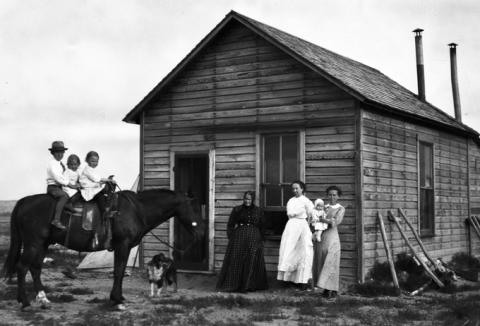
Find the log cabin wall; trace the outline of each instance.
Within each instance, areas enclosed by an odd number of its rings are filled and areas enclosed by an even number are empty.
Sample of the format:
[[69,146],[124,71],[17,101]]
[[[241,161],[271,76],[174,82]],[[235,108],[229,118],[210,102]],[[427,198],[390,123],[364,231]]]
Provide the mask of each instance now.
[[[476,142],[470,140],[468,141],[469,159],[469,182],[470,214],[473,215],[480,216],[480,145]],[[480,239],[473,228],[469,228],[470,247],[469,250],[471,254],[477,257],[480,257]]]
[[[464,221],[468,214],[467,138],[447,132],[407,122],[401,119],[364,110],[362,135],[363,143],[363,183],[364,199],[363,206],[365,247],[365,273],[371,268],[376,260],[385,261],[386,257],[377,220],[377,211],[383,215],[388,239],[394,255],[409,251],[395,225],[387,220],[387,210],[394,210],[396,215],[398,207],[404,209],[413,226],[418,226],[419,199],[418,176],[418,140],[433,143],[434,153],[434,207],[435,235],[421,238],[432,257],[441,257],[447,261],[454,253],[468,251],[468,237]],[[405,222],[400,222],[407,234],[413,237]]]
[[[354,173],[355,103],[352,97],[311,71],[240,24],[231,22],[214,38],[152,102],[145,110],[142,125],[144,131],[143,160],[144,188],[170,187],[170,153],[172,148],[180,146],[210,146],[215,149],[215,194],[214,267],[217,271],[221,266],[228,241],[226,237],[226,224],[233,205],[239,205],[244,191],[256,189],[258,177],[258,135],[280,130],[305,132],[305,174],[310,198],[325,197],[324,190],[328,185],[339,184],[345,192],[342,202],[347,208],[347,215],[340,229],[342,245],[342,278],[351,280],[355,278],[356,261],[355,230]],[[277,271],[279,240],[267,240],[265,244],[265,258],[268,271]],[[167,251],[167,247],[158,243],[154,237],[147,235],[143,243],[145,261],[159,251]],[[169,237],[169,224],[167,223],[153,231],[164,240]]]
[[344,220],[338,227],[341,244],[341,265],[340,269],[341,283],[351,284],[357,281],[357,264],[358,260],[357,251],[356,218],[355,177],[356,168],[355,153],[355,110],[344,111],[344,122],[336,125],[306,129],[305,144],[305,169],[307,189],[307,197],[313,200],[321,198],[327,203],[325,190],[328,186],[335,185],[342,189],[343,195],[339,201],[346,209]]

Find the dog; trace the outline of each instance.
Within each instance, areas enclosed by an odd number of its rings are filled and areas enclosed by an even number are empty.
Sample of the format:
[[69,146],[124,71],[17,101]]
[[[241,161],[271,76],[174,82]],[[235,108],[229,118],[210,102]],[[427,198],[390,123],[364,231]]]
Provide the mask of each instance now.
[[147,265],[149,284],[150,282],[150,298],[155,296],[155,286],[157,290],[156,295],[160,296],[162,292],[167,290],[167,285],[173,285],[173,292],[177,292],[177,272],[176,267],[174,261],[170,258],[166,257],[162,252],[152,257],[151,261]]

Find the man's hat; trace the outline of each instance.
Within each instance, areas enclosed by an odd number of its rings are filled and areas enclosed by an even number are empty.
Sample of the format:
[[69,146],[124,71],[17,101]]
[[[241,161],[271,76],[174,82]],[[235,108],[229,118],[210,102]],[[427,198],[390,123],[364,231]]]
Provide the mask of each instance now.
[[65,151],[69,148],[65,148],[64,145],[63,141],[54,141],[52,144],[51,148],[49,148],[50,152],[60,152]]

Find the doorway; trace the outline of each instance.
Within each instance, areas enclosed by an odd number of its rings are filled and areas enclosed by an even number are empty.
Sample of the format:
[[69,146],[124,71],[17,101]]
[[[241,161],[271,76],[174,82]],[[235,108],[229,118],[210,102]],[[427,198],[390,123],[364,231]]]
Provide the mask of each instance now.
[[191,234],[190,235],[176,218],[174,221],[174,247],[181,250],[173,253],[178,268],[186,270],[195,270],[204,271],[208,270],[209,264],[208,253],[209,255],[209,210],[209,153],[181,154],[176,153],[174,160],[174,187],[175,191],[182,192],[188,195],[192,200],[192,206],[196,214],[202,218],[204,230],[204,237],[194,241]]

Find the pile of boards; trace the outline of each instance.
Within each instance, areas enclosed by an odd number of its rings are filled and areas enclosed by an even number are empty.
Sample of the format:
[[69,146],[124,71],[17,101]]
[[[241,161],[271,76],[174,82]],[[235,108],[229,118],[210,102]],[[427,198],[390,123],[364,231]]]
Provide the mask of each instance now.
[[[434,260],[427,251],[417,232],[408,219],[405,213],[402,209],[398,209],[400,217],[396,217],[390,209],[388,212],[388,220],[394,223],[397,227],[402,237],[411,251],[415,259],[423,268],[426,274],[430,277],[431,281],[429,281],[416,290],[408,294],[410,295],[415,295],[425,290],[432,282],[441,288],[445,287],[444,281],[448,282],[456,279],[455,273],[440,259]],[[394,286],[397,288],[400,294],[400,288],[392,256],[388,242],[382,215],[379,211],[377,216],[389,266]],[[418,245],[421,249],[422,253],[417,252],[401,226],[399,221],[403,220],[408,227],[413,235]],[[479,225],[479,236],[480,234],[480,223]]]

